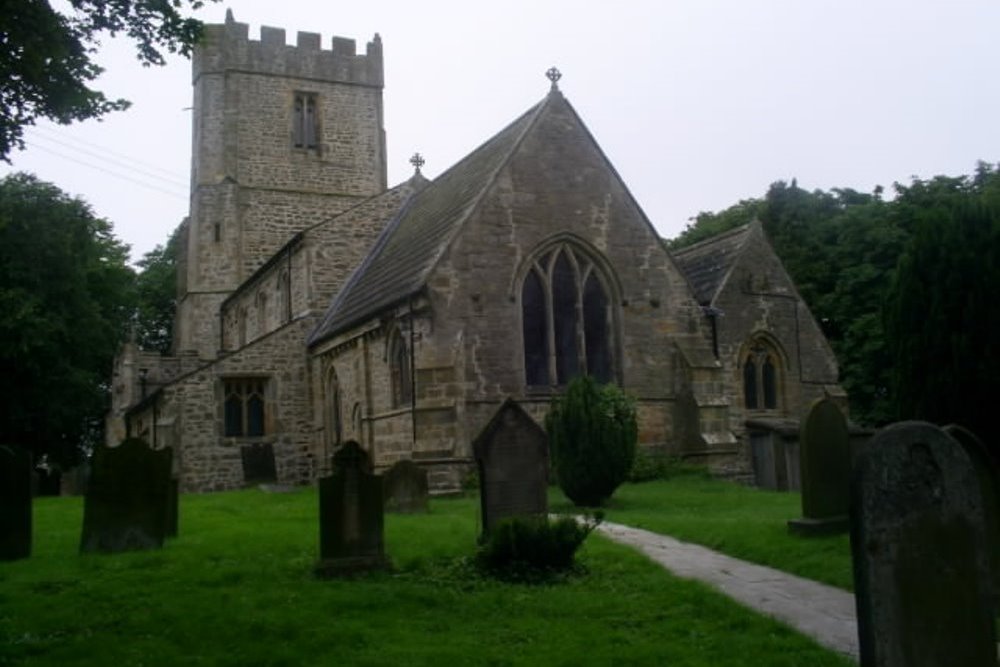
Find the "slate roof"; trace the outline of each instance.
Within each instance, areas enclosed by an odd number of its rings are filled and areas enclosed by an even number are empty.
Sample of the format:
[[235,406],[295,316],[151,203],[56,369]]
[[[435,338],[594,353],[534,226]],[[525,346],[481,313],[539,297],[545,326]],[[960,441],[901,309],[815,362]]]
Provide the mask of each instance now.
[[710,305],[727,278],[731,269],[748,239],[752,226],[760,223],[754,222],[713,237],[672,253],[673,258],[677,266],[686,276],[694,291],[697,301],[704,306]]
[[389,223],[367,257],[350,278],[310,337],[307,344],[314,345],[371,317],[381,310],[402,302],[422,289],[430,272],[490,185],[498,171],[512,154],[529,128],[555,92],[537,104],[409,199],[394,220]]

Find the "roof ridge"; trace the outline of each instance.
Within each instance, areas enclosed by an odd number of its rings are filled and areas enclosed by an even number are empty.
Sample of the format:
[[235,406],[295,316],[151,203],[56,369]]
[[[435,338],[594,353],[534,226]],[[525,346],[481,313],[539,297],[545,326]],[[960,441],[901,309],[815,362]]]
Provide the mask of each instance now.
[[731,237],[738,234],[747,232],[756,219],[743,224],[708,237],[688,246],[672,251],[672,253],[675,257],[680,255],[687,254],[695,250]]

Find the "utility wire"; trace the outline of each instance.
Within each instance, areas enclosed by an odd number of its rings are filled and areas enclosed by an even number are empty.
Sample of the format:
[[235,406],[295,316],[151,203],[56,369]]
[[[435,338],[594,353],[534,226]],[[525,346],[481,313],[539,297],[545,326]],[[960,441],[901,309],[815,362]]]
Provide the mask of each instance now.
[[[161,174],[154,177],[177,183],[187,189],[188,185],[184,177],[175,172],[154,164],[146,162],[129,155],[115,151],[99,144],[66,134],[55,132],[46,127],[35,126],[31,134],[37,134],[46,139],[63,145],[67,148],[91,154],[109,161],[116,161],[106,156],[111,155],[127,162],[129,167],[138,170],[152,170],[157,171]],[[68,145],[66,141],[78,143],[101,152],[96,154],[84,148]],[[133,166],[141,164],[141,168]]]
[[171,191],[152,184],[141,181],[126,175],[115,172],[99,165],[93,164],[59,152],[48,147],[28,141],[28,145],[70,161],[92,168],[120,179],[128,181],[145,188],[158,191],[162,193],[181,200],[187,200],[187,197],[181,194],[177,191]]
[[[84,154],[118,168],[140,173],[147,177],[184,190],[188,187],[186,183],[166,177],[130,163],[115,159],[94,151],[68,144],[58,139],[40,134],[29,139],[37,146],[42,146],[51,142],[62,148],[78,153]],[[39,143],[41,139],[44,143]]]

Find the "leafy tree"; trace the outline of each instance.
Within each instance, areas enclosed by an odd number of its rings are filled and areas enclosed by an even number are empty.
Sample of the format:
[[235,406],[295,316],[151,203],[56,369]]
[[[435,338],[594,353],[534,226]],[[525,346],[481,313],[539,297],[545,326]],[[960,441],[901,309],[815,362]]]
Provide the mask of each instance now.
[[902,202],[913,215],[914,232],[899,265],[886,302],[885,321],[893,364],[893,402],[898,418],[917,418],[939,423],[957,422],[984,437],[993,431],[992,408],[1000,386],[1000,350],[996,344],[996,333],[1000,328],[1000,305],[996,302],[1000,287],[1000,208],[994,202],[991,189],[997,185],[1000,175],[994,172],[979,179],[960,179],[917,182],[902,194]]
[[107,405],[107,393],[113,358],[133,310],[133,272],[127,265],[127,247],[113,237],[111,223],[95,217],[87,204],[30,175],[19,173],[0,179],[0,313],[0,374],[5,379],[0,385],[0,430],[6,442],[31,448],[37,459],[46,454],[55,464],[70,465],[79,455],[82,447],[98,442]]
[[618,486],[626,480],[634,462],[638,435],[635,407],[631,400],[614,384],[601,386],[591,376],[582,376],[571,381],[564,395],[555,399],[547,416],[546,421],[557,479],[562,490],[575,504],[583,506],[598,506],[609,498]]
[[40,117],[64,124],[90,118],[98,118],[110,112],[127,108],[129,103],[124,99],[110,100],[101,92],[88,87],[103,71],[92,60],[102,34],[116,35],[123,33],[135,42],[139,61],[144,65],[161,65],[165,62],[162,50],[187,56],[200,35],[201,23],[195,19],[182,17],[178,11],[186,4],[195,9],[202,6],[202,0],[72,0],[68,3],[73,12],[57,11],[46,0],[6,0],[0,11],[0,74],[4,83],[0,88],[0,158],[8,161],[11,148],[23,146],[23,129]]
[[136,279],[137,300],[136,323],[136,338],[141,348],[167,353],[171,350],[173,325],[176,305],[177,283],[177,263],[180,250],[180,226],[172,234],[165,245],[159,245],[145,255],[137,264],[141,270]]

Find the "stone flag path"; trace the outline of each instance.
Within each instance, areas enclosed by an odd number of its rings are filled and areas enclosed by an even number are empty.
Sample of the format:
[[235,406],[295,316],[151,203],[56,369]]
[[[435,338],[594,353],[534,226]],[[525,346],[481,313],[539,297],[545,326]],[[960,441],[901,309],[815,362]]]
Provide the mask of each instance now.
[[679,541],[674,538],[627,526],[604,522],[597,529],[614,541],[634,547],[679,577],[699,580],[708,583],[740,603],[783,622],[814,639],[823,646],[858,659],[859,653],[854,594],[824,584],[730,557],[701,546]]

